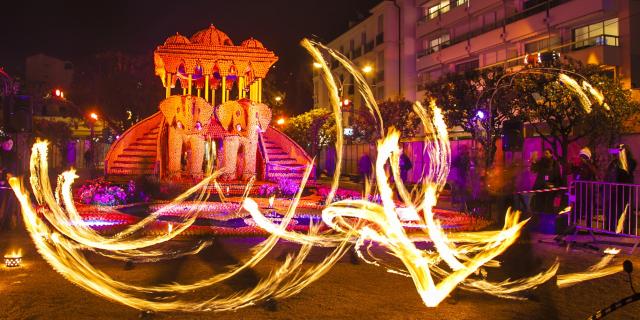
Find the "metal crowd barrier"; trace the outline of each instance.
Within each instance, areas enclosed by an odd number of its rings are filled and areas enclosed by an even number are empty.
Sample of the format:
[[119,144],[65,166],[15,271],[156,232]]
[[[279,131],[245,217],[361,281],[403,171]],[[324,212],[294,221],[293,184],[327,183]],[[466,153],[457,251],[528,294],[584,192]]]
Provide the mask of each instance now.
[[[572,208],[569,214],[569,224],[574,226],[578,229],[601,233],[621,235],[640,238],[638,223],[640,189],[640,185],[585,181],[574,181],[571,185],[569,192],[569,198]],[[626,209],[620,232],[617,232],[616,227]]]

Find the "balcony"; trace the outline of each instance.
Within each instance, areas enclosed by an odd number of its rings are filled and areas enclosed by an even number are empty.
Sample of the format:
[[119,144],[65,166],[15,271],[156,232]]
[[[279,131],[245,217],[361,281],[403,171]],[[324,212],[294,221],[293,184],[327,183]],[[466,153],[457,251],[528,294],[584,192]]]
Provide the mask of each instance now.
[[355,59],[361,56],[362,54],[362,47],[361,47],[354,49],[351,53],[351,59]]
[[[542,0],[529,3],[529,7],[520,12],[514,14],[501,20],[497,20],[491,24],[487,24],[481,27],[464,34],[458,36],[451,39],[451,43],[452,45],[469,39],[490,31],[500,28],[504,25],[507,25],[545,11],[573,0]],[[428,30],[434,31],[439,28],[434,28]],[[472,4],[469,8],[474,8]],[[423,35],[427,33],[419,33]]]
[[384,82],[384,70],[380,70],[376,72],[375,77],[375,83]]
[[614,66],[620,66],[622,63],[619,39],[617,36],[605,35],[601,35],[581,41],[575,42],[572,47],[572,51],[565,52],[565,55],[578,60],[591,64]]
[[422,17],[418,20],[416,32],[418,36],[429,34],[440,29],[443,25],[448,25],[456,21],[463,20],[467,17],[466,3],[460,6],[455,7],[451,5],[456,2],[454,0],[451,4],[441,8],[437,11]]
[[418,51],[417,56],[419,58],[423,57],[430,54],[434,53],[442,49],[449,47],[451,44],[451,42],[449,41],[445,41],[436,46]]
[[[536,34],[544,34],[547,29],[545,21],[546,11],[549,7],[551,20],[557,22],[570,21],[605,10],[603,0],[549,0],[535,5],[523,11],[499,21],[450,40],[447,48],[442,48],[436,53],[426,51],[421,53],[422,57],[417,61],[417,69],[427,69],[437,64],[445,64],[468,58],[476,53],[505,42],[516,42],[525,37],[530,37]],[[609,43],[615,43],[614,38],[604,40],[594,40],[586,41],[584,45],[588,45],[597,41]]]
[[381,45],[384,41],[384,33],[380,33],[376,35],[375,40],[375,45],[377,46]]
[[375,44],[373,40],[372,40],[368,42],[364,45],[364,52],[365,54],[371,51],[372,51],[375,46]]

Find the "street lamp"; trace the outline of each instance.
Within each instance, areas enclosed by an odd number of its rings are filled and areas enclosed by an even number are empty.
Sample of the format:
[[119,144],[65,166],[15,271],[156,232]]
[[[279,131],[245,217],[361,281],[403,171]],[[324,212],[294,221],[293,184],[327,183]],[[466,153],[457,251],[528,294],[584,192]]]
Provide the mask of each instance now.
[[277,125],[282,126],[284,125],[286,121],[284,117],[281,117],[276,121]]
[[[89,115],[90,135],[89,153],[90,157],[90,161],[89,166],[90,164],[91,169],[93,169],[95,161],[94,162],[95,157],[94,138],[94,130],[95,124],[99,118],[98,114],[92,111]],[[92,178],[93,177],[93,173],[91,173]]]
[[277,102],[281,102],[282,101],[282,97],[281,96],[277,96],[273,99]]
[[362,72],[365,74],[368,74],[372,72],[373,71],[373,67],[370,65],[366,65],[362,68]]

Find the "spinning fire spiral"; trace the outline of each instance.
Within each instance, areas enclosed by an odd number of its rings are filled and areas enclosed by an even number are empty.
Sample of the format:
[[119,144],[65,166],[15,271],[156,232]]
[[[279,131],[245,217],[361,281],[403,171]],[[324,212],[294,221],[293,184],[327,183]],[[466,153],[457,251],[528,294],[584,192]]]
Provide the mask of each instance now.
[[[320,50],[327,53],[351,73],[368,109],[377,121],[382,138],[378,143],[375,180],[377,191],[367,190],[363,199],[375,194],[381,198],[381,204],[363,200],[332,201],[337,189],[341,166],[337,165],[331,189],[322,216],[323,223],[329,226],[330,230],[321,232],[316,225],[307,233],[288,231],[286,227],[294,216],[312,166],[307,167],[301,187],[279,225],[271,222],[261,211],[256,202],[244,194],[243,207],[260,227],[271,235],[254,248],[252,257],[223,273],[191,283],[143,286],[120,282],[97,269],[83,256],[83,251],[90,250],[115,259],[144,258],[151,261],[175,256],[176,252],[164,252],[150,247],[174,238],[192,225],[198,216],[199,205],[192,207],[162,235],[142,236],[140,231],[186,199],[196,194],[201,203],[207,200],[206,188],[211,182],[219,189],[216,179],[220,174],[209,168],[205,179],[141,221],[112,236],[105,236],[84,225],[72,198],[72,184],[76,176],[73,169],[61,174],[54,190],[48,178],[47,142],[38,142],[32,147],[30,187],[38,205],[46,208],[40,218],[31,202],[29,193],[18,178],[10,178],[10,184],[20,202],[26,227],[39,252],[52,267],[70,281],[96,295],[142,310],[165,311],[221,311],[242,308],[270,298],[284,298],[294,295],[326,273],[353,245],[362,260],[381,266],[383,261],[368,254],[367,244],[375,242],[403,262],[404,268],[388,267],[389,271],[411,278],[426,307],[435,307],[457,287],[507,298],[519,298],[516,293],[533,288],[551,279],[557,272],[560,263],[555,262],[545,271],[527,278],[496,283],[486,279],[487,269],[499,267],[500,263],[494,259],[515,242],[527,220],[520,221],[520,212],[507,211],[504,227],[497,231],[445,233],[432,210],[448,176],[451,157],[447,128],[440,110],[433,101],[426,107],[417,102],[413,108],[420,118],[427,134],[424,140],[426,150],[431,160],[421,184],[410,192],[401,182],[399,170],[399,133],[392,127],[386,131],[373,95],[364,78],[347,58],[318,43],[303,39],[303,44],[320,66],[330,95],[338,132],[342,132],[340,104],[337,86]],[[215,297],[199,300],[185,300],[180,294],[208,287],[230,278],[259,263],[274,247],[280,238],[302,244],[300,251],[288,256],[282,264],[252,289],[225,297]],[[418,218],[423,234],[419,236],[407,235],[397,214],[397,207],[384,167],[388,162],[404,209]],[[607,267],[613,253],[586,273],[563,276],[559,281],[563,285],[617,271]],[[332,247],[333,251],[313,267],[303,268],[303,263],[314,246]],[[568,77],[561,79],[580,92],[581,101],[589,98],[582,88],[597,99],[602,99],[598,92],[588,84],[580,86]],[[336,145],[338,165],[342,160],[342,135],[338,134]],[[414,244],[418,241],[433,242],[433,250],[421,250]],[[149,299],[149,293],[164,293],[170,295],[162,300]],[[203,244],[180,254],[195,254],[207,244]]]

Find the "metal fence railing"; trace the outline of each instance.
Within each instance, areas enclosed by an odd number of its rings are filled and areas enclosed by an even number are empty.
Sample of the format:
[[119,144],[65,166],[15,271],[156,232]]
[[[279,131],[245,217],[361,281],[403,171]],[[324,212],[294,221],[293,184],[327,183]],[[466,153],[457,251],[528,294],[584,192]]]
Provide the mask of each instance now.
[[[570,200],[572,207],[569,218],[569,224],[573,225],[577,228],[594,232],[613,234],[617,234],[634,237],[640,237],[638,226],[638,222],[640,189],[640,185],[584,181],[575,181],[571,184],[570,193]],[[616,228],[620,220],[622,224],[619,233]]]

